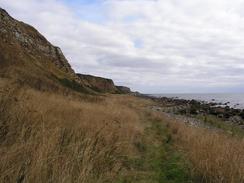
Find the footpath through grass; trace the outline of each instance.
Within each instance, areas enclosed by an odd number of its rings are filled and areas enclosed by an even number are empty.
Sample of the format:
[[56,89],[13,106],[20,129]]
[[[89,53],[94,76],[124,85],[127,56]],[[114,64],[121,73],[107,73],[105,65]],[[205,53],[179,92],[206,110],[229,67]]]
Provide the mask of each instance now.
[[190,172],[189,165],[183,158],[182,154],[176,151],[173,145],[172,135],[167,126],[165,122],[164,124],[160,119],[149,117],[147,120],[148,125],[145,129],[142,138],[135,145],[138,151],[138,157],[128,158],[127,161],[127,166],[129,170],[129,173],[119,178],[118,183],[181,183],[187,183],[191,182]]

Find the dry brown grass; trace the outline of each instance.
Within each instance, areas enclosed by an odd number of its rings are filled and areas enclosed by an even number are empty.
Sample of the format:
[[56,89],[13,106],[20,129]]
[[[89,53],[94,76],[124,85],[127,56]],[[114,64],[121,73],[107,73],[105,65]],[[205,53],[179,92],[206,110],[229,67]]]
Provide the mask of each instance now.
[[[143,110],[141,109],[153,104],[150,100],[145,100],[125,95],[94,96],[70,95],[66,96],[47,92],[41,92],[28,88],[8,86],[8,82],[2,80],[0,94],[0,182],[82,182],[86,183],[93,182],[114,182],[120,174],[128,174],[125,163],[127,157],[137,157],[137,150],[134,144],[141,140],[144,129],[154,121],[165,123],[172,133],[167,136],[173,136],[173,144],[177,145],[177,148],[185,154],[185,158],[191,162],[192,168],[192,175],[198,178],[195,182],[224,183],[239,183],[244,182],[244,140],[233,137],[224,133],[206,129],[190,127],[177,121],[173,121],[160,113]],[[131,174],[137,174],[131,170]]]
[[[0,182],[95,182],[99,182],[112,181],[122,170],[123,157],[133,152],[133,143],[136,137],[138,137],[142,131],[139,122],[139,115],[127,105],[126,97],[117,98],[113,97],[102,100],[95,100],[91,102],[85,101],[79,98],[66,97],[45,92],[40,92],[30,89],[7,89],[1,93],[0,113],[0,155],[1,159],[0,164]],[[128,100],[134,100],[129,98]]]
[[[175,142],[182,151],[186,153],[186,157],[192,164],[192,171],[193,175],[197,177],[197,182],[220,183],[239,183],[244,182],[244,139],[233,137],[223,132],[200,128],[190,127],[182,123],[178,122],[171,121],[168,125],[173,133],[175,138]],[[170,121],[170,119],[167,120]]]

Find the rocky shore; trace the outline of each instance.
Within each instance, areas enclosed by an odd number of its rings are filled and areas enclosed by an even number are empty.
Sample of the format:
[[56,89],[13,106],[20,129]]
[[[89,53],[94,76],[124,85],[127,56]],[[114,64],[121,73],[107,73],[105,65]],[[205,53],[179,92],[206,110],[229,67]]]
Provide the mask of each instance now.
[[203,120],[202,121],[206,118],[210,116],[214,117],[220,121],[224,123],[233,125],[238,127],[239,128],[244,129],[244,109],[238,109],[228,106],[228,103],[217,103],[213,100],[210,102],[206,102],[194,100],[188,100],[176,98],[159,97],[161,98],[145,95],[141,97],[149,98],[156,102],[159,105],[153,107],[153,110],[164,112],[169,115],[178,116],[175,118],[180,118],[186,122],[191,123],[195,126],[201,126],[201,120],[199,120],[199,116],[201,116]]

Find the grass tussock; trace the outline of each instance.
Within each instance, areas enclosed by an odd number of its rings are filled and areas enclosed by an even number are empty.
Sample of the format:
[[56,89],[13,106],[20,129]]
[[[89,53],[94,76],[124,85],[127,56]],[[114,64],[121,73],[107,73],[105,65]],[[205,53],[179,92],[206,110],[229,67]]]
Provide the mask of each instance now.
[[169,122],[168,125],[173,135],[175,142],[178,146],[185,154],[187,159],[191,162],[192,166],[191,170],[193,175],[196,179],[196,182],[223,183],[237,183],[244,182],[244,139],[240,137],[234,137],[222,131],[211,130],[193,127],[185,126],[187,125],[177,122]]
[[39,92],[30,89],[22,90],[2,91],[1,96],[0,110],[1,114],[0,119],[0,154],[1,158],[0,165],[0,182],[103,182],[112,182],[117,175],[122,172],[124,157],[134,151],[133,143],[136,137],[140,136],[141,130],[138,114],[125,105],[119,103],[122,99],[118,100],[112,97],[108,102],[106,99],[91,102],[79,100],[52,94],[45,92]]

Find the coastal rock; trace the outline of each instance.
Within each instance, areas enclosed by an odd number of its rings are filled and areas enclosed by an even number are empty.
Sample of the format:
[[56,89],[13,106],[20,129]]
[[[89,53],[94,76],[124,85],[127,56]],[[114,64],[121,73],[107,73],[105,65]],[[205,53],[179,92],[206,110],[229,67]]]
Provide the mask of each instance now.
[[98,92],[102,92],[117,93],[119,92],[115,85],[114,84],[113,80],[105,78],[89,75],[81,74],[77,74],[77,75],[81,80],[85,82],[86,87],[88,87]]
[[6,11],[0,8],[0,36],[2,40],[4,40],[3,46],[2,44],[3,51],[8,48],[17,51],[16,55],[17,54],[25,55],[26,56],[30,56],[38,62],[38,61],[46,64],[46,61],[50,60],[55,66],[64,72],[74,76],[76,75],[67,60],[63,54],[60,48],[54,46],[43,37],[36,29],[31,26],[24,23],[16,20],[11,17]]
[[[88,75],[76,74],[67,60],[59,47],[53,45],[33,27],[20,21],[16,20],[9,15],[5,10],[0,8],[0,68],[1,66],[0,76],[10,77],[37,89],[46,88],[44,89],[57,88],[57,85],[61,85],[80,92],[88,92],[92,93],[97,92],[122,93],[126,93],[130,91],[126,86],[120,89],[115,86],[112,80],[104,78]],[[47,86],[43,87],[44,83]]]
[[240,113],[240,116],[243,120],[244,118],[244,108]]
[[120,92],[125,93],[131,93],[131,92],[130,88],[123,86],[116,86]]
[[212,101],[208,103],[195,100],[189,100],[174,98],[161,97],[159,98],[152,97],[152,100],[159,102],[162,107],[163,105],[163,110],[170,113],[183,115],[192,116],[201,115],[203,116],[208,115],[212,115],[221,118],[222,122],[227,121],[240,127],[243,127],[244,123],[244,110],[232,108],[218,103],[212,102]]
[[233,116],[229,118],[229,121],[232,123],[234,123],[238,125],[243,125],[243,121],[241,117],[239,116]]

